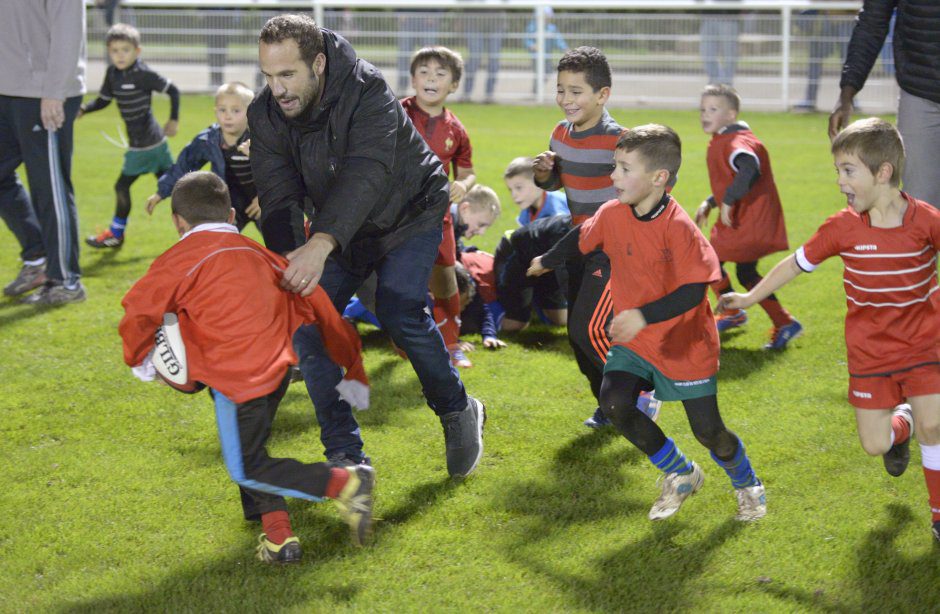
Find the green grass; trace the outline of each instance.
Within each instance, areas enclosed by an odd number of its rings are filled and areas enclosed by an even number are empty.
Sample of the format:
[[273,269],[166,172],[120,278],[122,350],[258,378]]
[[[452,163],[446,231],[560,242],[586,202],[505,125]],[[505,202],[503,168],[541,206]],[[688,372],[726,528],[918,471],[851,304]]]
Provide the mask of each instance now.
[[[375,545],[359,550],[347,545],[346,530],[331,506],[291,503],[294,524],[307,554],[302,566],[270,569],[251,559],[258,528],[242,521],[236,490],[221,464],[210,401],[135,381],[123,364],[117,329],[121,297],[155,257],[175,241],[166,203],[149,219],[141,206],[155,186],[151,177],[137,183],[127,243],[118,253],[82,252],[88,302],[42,312],[10,301],[0,302],[2,394],[0,501],[0,611],[427,611],[431,610],[566,611],[935,611],[940,552],[929,536],[929,515],[916,445],[908,474],[893,480],[858,445],[852,411],[847,404],[840,263],[832,261],[778,293],[782,301],[804,324],[808,333],[782,355],[761,351],[770,323],[758,308],[745,329],[724,340],[719,399],[728,425],[742,436],[768,492],[769,516],[749,527],[733,522],[734,498],[726,479],[693,439],[679,404],[666,404],[660,423],[707,472],[706,486],[671,520],[652,525],[645,514],[657,494],[656,472],[642,455],[612,432],[590,432],[579,424],[595,407],[561,330],[538,328],[505,337],[511,346],[500,353],[474,353],[475,367],[463,372],[466,386],[489,405],[485,457],[476,475],[460,484],[446,479],[441,431],[408,364],[393,355],[381,334],[364,330],[374,407],[358,417],[379,477]],[[845,205],[836,188],[822,116],[745,115],[770,148],[793,247],[805,241],[826,216]],[[454,106],[473,138],[478,176],[500,192],[507,212],[479,245],[489,248],[516,217],[500,176],[510,158],[542,151],[559,114],[553,107]],[[114,133],[119,121],[113,107],[78,122],[74,174],[83,236],[106,224],[112,213],[112,190],[123,152],[106,143],[99,131]],[[685,142],[685,162],[674,195],[691,211],[708,193],[704,156],[707,141],[693,112],[625,111],[613,112],[625,126],[657,121],[676,127]],[[272,454],[322,459],[316,422],[306,392],[294,386],[283,402],[270,444]],[[209,98],[186,96],[174,153],[213,118]],[[0,280],[10,280],[19,268],[13,237],[3,229],[7,248],[0,252]]]

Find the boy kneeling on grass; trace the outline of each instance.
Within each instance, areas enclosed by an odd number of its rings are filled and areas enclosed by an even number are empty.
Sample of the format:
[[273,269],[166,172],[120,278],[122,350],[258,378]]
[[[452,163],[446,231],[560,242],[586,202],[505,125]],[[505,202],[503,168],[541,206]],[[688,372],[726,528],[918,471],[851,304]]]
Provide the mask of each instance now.
[[724,294],[718,305],[723,310],[744,309],[762,300],[803,272],[811,272],[826,259],[838,255],[843,261],[847,310],[845,328],[849,376],[848,400],[854,408],[862,448],[870,455],[882,455],[885,468],[891,476],[901,476],[909,462],[909,444],[915,423],[921,451],[935,538],[940,542],[940,298],[937,274],[937,252],[940,247],[940,213],[931,205],[913,198],[898,188],[906,157],[900,135],[891,123],[875,118],[856,121],[834,138],[831,149],[838,174],[838,185],[849,206],[831,216],[801,248],[778,264],[759,284],[746,294]]
[[147,273],[131,289],[121,302],[126,311],[118,329],[123,340],[125,362],[145,381],[154,379],[152,359],[155,332],[168,312],[177,314],[186,352],[190,383],[208,386],[213,397],[222,452],[229,475],[239,486],[245,518],[263,523],[256,554],[264,563],[298,562],[302,556],[299,540],[293,535],[284,495],[314,501],[333,498],[352,531],[352,541],[360,546],[371,533],[374,474],[371,466],[335,467],[323,462],[308,464],[289,458],[270,458],[265,446],[276,411],[289,383],[288,368],[298,360],[292,348],[292,334],[302,324],[315,323],[333,361],[347,369],[345,378],[337,387],[351,404],[364,408],[368,405],[368,382],[362,365],[360,340],[350,325],[342,320],[321,288],[306,298],[280,289],[279,282],[288,261],[238,233],[227,187],[221,178],[209,172],[192,172],[180,178],[172,192],[172,219],[182,239],[154,261]]

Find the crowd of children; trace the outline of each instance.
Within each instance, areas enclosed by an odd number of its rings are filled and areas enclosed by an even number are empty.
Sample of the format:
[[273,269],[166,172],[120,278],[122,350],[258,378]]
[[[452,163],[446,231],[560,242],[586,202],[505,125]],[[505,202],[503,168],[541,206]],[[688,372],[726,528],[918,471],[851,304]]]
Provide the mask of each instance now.
[[[534,316],[550,325],[566,327],[575,360],[598,404],[587,426],[613,426],[664,474],[661,493],[648,513],[653,521],[669,517],[703,485],[704,473],[655,422],[661,401],[682,401],[693,434],[729,478],[737,498],[737,519],[750,522],[767,514],[766,493],[740,438],[723,423],[717,400],[720,333],[747,323],[747,308],[758,303],[774,325],[766,350],[782,350],[804,330],[773,292],[829,257],[840,255],[845,265],[849,394],[864,451],[881,456],[890,475],[902,475],[910,459],[909,446],[916,427],[936,538],[940,537],[940,323],[936,255],[940,245],[940,212],[899,190],[905,151],[895,128],[883,120],[863,120],[849,126],[831,143],[841,189],[849,206],[829,218],[812,238],[763,277],[758,272],[758,260],[789,248],[782,205],[766,147],[740,117],[741,99],[730,85],[708,85],[701,94],[701,127],[711,138],[706,157],[711,193],[691,218],[670,194],[681,164],[681,138],[670,127],[653,124],[624,129],[605,108],[611,92],[611,69],[603,52],[590,46],[567,50],[557,66],[557,103],[564,116],[551,133],[548,150],[511,160],[502,178],[518,210],[518,228],[507,232],[492,255],[461,243],[493,226],[502,209],[496,191],[477,182],[469,133],[445,103],[460,85],[463,67],[459,53],[434,45],[417,50],[410,65],[414,95],[400,101],[408,117],[449,174],[451,206],[444,217],[442,240],[428,286],[428,303],[455,367],[470,368],[468,335],[479,334],[483,348],[504,348],[499,332],[523,330]],[[316,323],[333,359],[346,368],[346,395],[366,386],[358,338],[318,287],[308,298],[281,290],[278,281],[287,261],[238,233],[262,212],[252,177],[247,109],[255,94],[240,82],[222,85],[215,94],[215,123],[196,135],[172,163],[166,137],[176,134],[180,97],[172,83],[142,63],[140,35],[134,27],[116,23],[106,35],[110,64],[97,98],[81,106],[81,114],[99,111],[115,98],[128,135],[123,167],[115,188],[117,204],[109,228],[85,240],[94,248],[118,248],[124,244],[131,206],[130,187],[144,173],[158,176],[157,190],[146,203],[148,214],[170,197],[172,219],[181,237],[127,294],[120,328],[126,361],[140,377],[152,379],[153,335],[166,313],[177,313],[193,366],[191,378],[210,387],[226,466],[239,486],[245,517],[263,523],[257,555],[266,562],[293,562],[302,556],[282,498],[336,499],[359,544],[370,532],[374,473],[368,465],[340,466],[269,458],[264,445],[296,359],[290,337],[299,325]],[[170,119],[161,129],[149,106],[154,90],[171,97]],[[367,286],[345,314],[382,325],[368,310]],[[724,266],[735,262],[737,280],[748,292],[736,294]],[[719,211],[708,239],[701,233],[713,208]],[[708,287],[719,297],[715,309],[708,303]],[[259,328],[246,335],[244,322],[256,322]],[[233,335],[233,318],[242,323]]]

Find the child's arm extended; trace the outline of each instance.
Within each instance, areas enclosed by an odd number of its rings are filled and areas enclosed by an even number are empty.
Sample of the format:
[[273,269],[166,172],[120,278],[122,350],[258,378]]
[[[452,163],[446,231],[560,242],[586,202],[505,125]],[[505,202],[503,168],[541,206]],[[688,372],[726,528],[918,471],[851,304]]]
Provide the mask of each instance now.
[[545,190],[552,191],[560,189],[562,187],[560,175],[556,166],[556,162],[557,154],[550,149],[538,155],[534,160],[533,165],[534,180],[537,186]]
[[498,339],[498,334],[491,306],[489,303],[484,303],[482,311],[481,334],[484,348],[493,349],[499,349],[506,347],[506,343]]
[[164,92],[169,96],[171,105],[170,118],[163,128],[164,134],[168,137],[172,137],[176,135],[178,130],[178,123],[180,103],[180,93],[177,87],[171,81]]
[[722,311],[737,309],[744,309],[763,300],[780,288],[794,279],[803,271],[796,262],[796,254],[792,254],[779,263],[765,276],[761,282],[746,294],[732,293],[725,294],[720,297],[717,310]]
[[78,112],[76,119],[80,118],[85,114],[94,112],[102,109],[108,106],[113,99],[110,77],[110,70],[105,74],[105,78],[98,95],[95,99],[81,105]]
[[473,167],[462,167],[458,166],[456,169],[456,176],[450,187],[450,202],[455,203],[462,202],[467,193],[476,183],[476,176]]
[[180,151],[175,164],[162,175],[158,181],[158,191],[149,197],[146,206],[147,213],[151,215],[157,204],[171,195],[173,188],[182,176],[189,172],[199,170],[209,161],[203,141],[200,137],[204,131]]
[[570,260],[582,255],[579,245],[581,224],[573,228],[546,253],[533,259],[527,272],[527,276],[538,276],[560,267]]

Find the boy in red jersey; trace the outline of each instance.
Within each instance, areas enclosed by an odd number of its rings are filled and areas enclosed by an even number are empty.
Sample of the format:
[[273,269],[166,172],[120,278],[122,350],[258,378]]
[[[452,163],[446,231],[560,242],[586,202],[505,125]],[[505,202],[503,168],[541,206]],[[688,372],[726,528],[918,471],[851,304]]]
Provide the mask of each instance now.
[[[767,514],[764,487],[755,474],[741,440],[724,426],[717,403],[718,335],[706,294],[707,286],[720,278],[719,260],[712,247],[678,203],[665,191],[670,179],[677,173],[681,160],[681,143],[677,134],[668,127],[652,124],[627,130],[618,140],[612,181],[618,197],[602,205],[597,212],[564,240],[584,253],[602,248],[611,261],[611,290],[614,314],[610,330],[612,346],[607,356],[600,396],[601,408],[618,430],[665,473],[661,495],[648,513],[651,521],[673,516],[686,498],[701,488],[705,476],[699,466],[686,458],[653,420],[636,406],[640,392],[655,387],[658,399],[682,401],[693,432],[731,479],[738,500],[737,520],[752,521]],[[537,275],[545,271],[538,257],[529,271]]]
[[177,313],[185,346],[191,382],[204,383],[212,391],[222,452],[229,475],[239,486],[245,519],[262,521],[263,532],[259,538],[258,557],[265,562],[284,563],[300,561],[302,554],[298,538],[293,535],[284,495],[314,501],[332,497],[352,530],[353,541],[360,545],[370,533],[374,472],[369,466],[333,467],[326,463],[305,464],[293,459],[269,457],[265,445],[279,403],[289,382],[288,367],[297,361],[291,342],[293,332],[302,324],[315,324],[333,360],[347,369],[338,391],[362,408],[368,405],[368,390],[357,333],[339,317],[326,293],[318,288],[307,299],[280,289],[279,282],[287,260],[239,234],[233,223],[235,213],[224,181],[211,172],[192,172],[178,181],[172,193],[173,221],[182,239],[158,258],[121,301],[126,313],[118,328],[124,344],[124,360],[142,380],[153,379],[154,334],[166,313]]
[[937,252],[940,247],[940,212],[927,203],[915,199],[898,189],[905,158],[901,137],[891,124],[875,117],[855,122],[833,139],[832,147],[840,190],[847,198],[848,206],[830,217],[802,247],[778,264],[756,287],[746,294],[725,294],[720,300],[720,309],[744,308],[759,301],[804,272],[810,272],[826,259],[838,255],[843,261],[847,310],[845,328],[849,376],[848,400],[855,410],[859,437],[864,450],[871,455],[883,455],[885,468],[892,476],[902,475],[909,461],[909,441],[915,423],[931,509],[934,535],[940,541],[940,296],[937,275]]
[[[762,279],[757,270],[757,261],[762,257],[788,248],[784,217],[767,150],[746,123],[737,119],[740,108],[740,96],[730,85],[708,85],[702,92],[700,109],[702,129],[712,136],[707,153],[707,165],[713,194],[700,205],[695,217],[696,223],[704,229],[711,209],[720,208],[719,219],[712,228],[710,240],[721,262],[721,280],[711,287],[719,297],[734,290],[723,264],[735,261],[738,281],[747,289],[754,288]],[[784,349],[788,342],[803,333],[801,324],[791,316],[773,294],[759,303],[773,323],[771,340],[763,347],[776,350]],[[743,309],[718,315],[715,319],[719,333],[747,323],[747,314]]]
[[[444,104],[448,96],[456,91],[462,75],[463,62],[459,54],[445,47],[433,46],[420,49],[413,56],[410,69],[415,95],[401,100],[402,105],[417,130],[441,161],[446,172],[453,175],[450,190],[451,203],[460,203],[477,180],[472,165],[472,148],[468,134],[459,120]],[[473,366],[459,347],[460,302],[454,270],[457,254],[452,217],[449,211],[445,216],[442,240],[429,282],[429,287],[434,298],[434,316],[455,366],[468,367]]]

